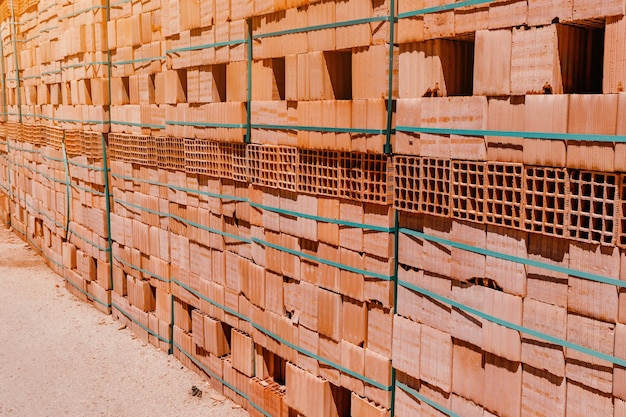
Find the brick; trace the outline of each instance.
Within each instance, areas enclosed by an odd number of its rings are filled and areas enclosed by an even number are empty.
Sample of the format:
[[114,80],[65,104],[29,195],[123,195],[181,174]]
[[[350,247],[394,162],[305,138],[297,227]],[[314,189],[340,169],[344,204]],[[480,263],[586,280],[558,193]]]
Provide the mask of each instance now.
[[451,336],[428,326],[422,326],[421,336],[420,359],[420,379],[434,385],[447,392],[451,391],[452,381],[452,340]]
[[484,413],[483,407],[458,395],[452,394],[451,399],[451,410],[458,415],[462,415],[468,417],[483,417]]
[[511,51],[512,39],[511,30],[481,30],[476,31],[475,44],[475,61],[473,91],[473,95],[498,96],[508,96],[510,92],[511,82]]
[[568,207],[567,195],[569,191],[568,187],[569,177],[565,170],[535,167],[525,167],[524,182],[524,228],[529,231],[554,236],[566,236],[566,230],[568,226],[568,219],[566,215]]
[[[485,320],[483,327],[483,335],[482,348],[486,351],[513,362],[517,362],[521,361],[521,336],[519,332],[510,328]],[[521,325],[523,313],[522,298],[510,295],[499,291],[491,290],[485,291],[484,308],[485,313],[499,318],[503,320],[514,324]]]
[[463,95],[471,84],[471,71],[456,65],[455,62],[471,62],[473,55],[472,43],[460,41],[443,39],[437,39],[418,43],[404,44],[400,45],[399,62],[399,98],[414,98],[423,97],[436,90],[436,96],[441,97]]
[[[566,349],[566,372],[569,381],[575,381],[593,389],[609,394],[612,392],[612,363],[577,351],[573,349]],[[615,337],[615,324],[607,323],[569,313],[567,325],[567,339],[571,342],[612,356]]]
[[447,216],[450,211],[450,187],[451,169],[449,160],[429,158],[422,158],[420,164],[420,185],[419,183],[420,196],[419,200],[421,212],[434,215]]
[[[458,308],[453,308],[452,310],[450,334],[456,339],[478,346],[482,346],[483,340],[483,332],[484,320]],[[468,307],[483,311],[484,305],[485,294],[488,289],[482,286],[464,282],[460,282],[454,281],[452,287],[451,299]]]
[[527,16],[527,3],[523,1],[512,1],[514,2],[500,3],[493,3],[489,4],[489,13],[488,17],[489,21],[488,25],[489,29],[497,29],[502,28],[522,26],[526,24]]
[[[451,278],[463,281],[476,277],[483,277],[485,273],[486,259],[485,255],[480,254],[453,247],[451,250],[452,263],[451,264]],[[486,226],[466,222],[454,221],[452,224],[451,240],[455,242],[483,249],[486,247]]]
[[[615,322],[618,314],[618,289],[614,286],[571,276],[569,280],[570,284],[568,291],[568,310],[574,312],[609,322]],[[606,248],[587,244],[571,244],[570,249],[570,260],[569,267],[574,270],[587,272],[619,280],[620,272],[620,259],[617,249]]]
[[[626,20],[621,16],[614,16],[606,18],[605,33],[605,48],[603,68],[603,93],[618,93],[623,89],[626,84],[626,64],[624,52],[624,37],[626,34]],[[620,96],[620,103],[623,99]],[[618,112],[618,119],[621,113]]]
[[455,340],[453,347],[452,391],[457,394],[470,400],[478,404],[483,404],[485,399],[485,364],[482,351],[478,348],[467,343]]
[[[448,305],[440,303],[418,293],[412,291],[401,286],[398,287],[397,313],[415,320],[444,332],[450,332],[451,322],[451,309]],[[450,293],[444,295],[449,297]]]
[[[525,99],[521,97],[496,97],[488,99],[487,122],[487,129],[493,131],[508,131],[510,132],[523,131],[525,123]],[[490,161],[511,162],[522,162],[523,146],[523,139],[520,137],[502,136],[486,136],[487,156]]]
[[318,298],[319,302],[318,317],[318,329],[319,333],[336,341],[342,340],[343,334],[343,326],[342,299],[341,295],[320,288]]
[[229,339],[230,337],[225,330],[224,324],[219,321],[207,316],[204,316],[204,346],[207,351],[218,357],[222,356],[231,352]]
[[486,354],[485,359],[485,392],[490,394],[485,395],[484,404],[485,409],[490,411],[499,416],[506,417],[517,416],[521,416],[522,382],[522,364],[508,361],[507,360],[490,354]]
[[404,317],[398,315],[394,315],[393,330],[393,345],[392,354],[393,366],[398,370],[414,377],[419,377],[420,373],[420,357],[421,335],[421,324]]
[[506,226],[516,228],[521,228],[522,214],[522,209],[521,204],[522,198],[523,176],[523,168],[522,164],[502,163],[493,162],[486,165],[485,178],[485,222],[489,224]]
[[375,303],[367,303],[367,341],[366,346],[373,352],[386,357],[391,357],[392,353],[392,340],[393,316],[390,309],[382,308]]
[[523,368],[523,377],[521,411],[522,415],[536,415],[565,416],[566,396],[566,379],[562,377],[558,377],[553,375],[548,372],[540,370],[524,365]]
[[355,416],[372,417],[385,417],[389,416],[389,411],[385,409],[378,406],[372,402],[353,393],[351,395],[351,415]]
[[[569,102],[568,133],[602,134],[607,135],[615,135],[617,126],[618,95],[614,94],[592,94],[588,95],[570,95]],[[615,158],[614,147],[613,143],[601,143],[585,141],[569,141],[567,145],[567,167],[591,170],[604,171],[613,171]]]
[[542,93],[546,83],[551,86],[553,94],[563,94],[563,83],[559,63],[557,30],[555,24],[540,28],[529,28],[513,29],[512,36],[511,69],[511,95],[521,95]]
[[566,416],[580,417],[592,415],[604,415],[609,416],[613,415],[613,405],[611,397],[590,389],[573,381],[567,381],[567,393]]
[[[563,340],[567,339],[566,328],[567,330],[567,314],[565,308],[552,305],[526,298],[524,301],[524,313],[523,326]],[[546,342],[543,339],[524,334],[522,341],[522,359],[524,363],[540,370],[545,370],[556,376],[562,377],[565,376],[565,369],[564,348],[558,345],[553,345]]]
[[456,161],[452,161],[452,183],[451,189],[452,211],[452,217],[459,219],[481,223],[484,221],[485,211],[485,163],[478,162]]
[[[617,397],[623,400],[626,396],[626,368],[613,364],[613,385],[612,394]],[[626,359],[625,340],[626,342],[626,326],[622,324],[618,323],[615,328],[615,333],[614,356],[621,359]]]
[[[524,130],[532,132],[563,133],[567,133],[569,101],[569,95],[526,95],[524,108],[525,114]],[[551,140],[531,139],[525,138],[523,142],[524,149],[523,162],[527,164],[542,165],[556,167],[564,167],[566,163],[566,146],[565,141],[559,140]]]
[[[346,368],[355,373],[363,376],[365,372],[365,352],[364,348],[355,345],[344,340],[340,341],[341,355],[341,366]],[[360,379],[346,373],[342,372],[340,376],[340,382],[343,387],[360,395],[364,395],[364,382]]]

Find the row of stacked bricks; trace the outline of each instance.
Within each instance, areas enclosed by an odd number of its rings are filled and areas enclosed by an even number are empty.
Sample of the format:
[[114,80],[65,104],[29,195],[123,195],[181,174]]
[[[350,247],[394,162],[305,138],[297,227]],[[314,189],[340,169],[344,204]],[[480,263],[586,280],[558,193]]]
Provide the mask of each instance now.
[[21,124],[10,122],[3,125],[2,139],[6,152],[2,161],[3,203],[2,207],[3,217],[28,243],[42,255],[50,267],[65,278],[67,288],[80,299],[92,301],[96,307],[106,313],[110,312],[110,290],[107,219],[104,186],[104,160],[102,156],[102,142],[100,134],[76,131],[68,131],[46,126]]
[[621,415],[626,408],[623,377],[624,339],[623,291],[619,281],[625,278],[623,207],[624,144],[602,137],[626,134],[626,96],[622,93],[625,80],[624,1],[595,2],[576,0],[557,3],[533,1],[496,2],[430,13],[411,13],[418,8],[440,6],[445,2],[399,2],[399,77],[394,148],[395,185],[394,205],[399,212],[397,312],[394,316],[392,358],[397,377],[395,415],[443,415],[437,406],[463,416],[546,416]]
[[[392,317],[393,293],[384,276],[392,276],[392,234],[355,225],[392,226],[385,157],[364,152],[381,153],[385,135],[336,132],[332,128],[385,130],[387,117],[389,33],[386,21],[269,36],[283,30],[389,14],[389,5],[354,2],[297,3],[128,2],[112,7],[108,23],[100,3],[42,3],[21,16],[20,42],[13,42],[10,24],[2,27],[8,115],[56,119],[65,128],[102,130],[111,117],[113,196],[114,311],[145,338],[173,351],[191,366],[203,369],[228,395],[249,406],[245,398],[275,416],[289,407],[304,415],[376,413],[373,402],[388,410],[391,401],[385,388],[391,384],[390,357],[398,371],[397,414],[437,413],[410,390],[462,415],[517,415],[533,412],[544,415],[616,415],[624,409],[621,367],[471,316],[416,290],[415,286],[486,313],[610,355],[622,357],[620,299],[616,286],[466,251],[403,233],[401,237],[397,315]],[[580,0],[554,9],[539,2],[513,1],[400,18],[398,24],[397,112],[395,204],[403,227],[435,237],[615,279],[621,279],[623,144],[539,139],[484,134],[485,130],[624,135],[623,4],[592,5]],[[80,289],[93,294],[82,271],[94,271],[84,257],[100,258],[85,245],[85,209],[102,203],[102,196],[83,189],[104,190],[86,161],[69,167],[73,182],[70,213],[79,213],[64,248],[65,275]],[[38,160],[37,145],[20,140],[19,126],[5,128],[18,160],[8,164],[15,198],[12,212],[16,230],[36,231],[47,218],[32,208],[33,167],[56,160]],[[415,133],[409,127],[473,130],[471,134]],[[248,93],[246,38],[252,36],[252,89]],[[252,145],[241,146],[248,109],[252,124]],[[439,4],[399,3],[400,13]],[[59,199],[66,187],[54,184],[57,211],[67,217]],[[112,68],[110,82],[103,63],[107,47],[111,52]],[[320,133],[297,127],[319,124],[331,129]],[[101,228],[91,247],[106,247]],[[59,176],[67,170],[56,163]]]
[[[181,361],[204,372],[216,387],[254,413],[260,408],[271,415],[287,415],[290,408],[305,415],[348,415],[352,406],[374,416],[388,413],[390,404],[393,285],[393,262],[385,254],[393,250],[393,221],[387,156],[377,155],[305,150],[279,145],[247,145],[224,142],[119,134],[109,135],[113,202],[111,218],[114,262],[113,313],[162,349],[171,348]],[[297,389],[310,387],[320,394],[315,401]]]

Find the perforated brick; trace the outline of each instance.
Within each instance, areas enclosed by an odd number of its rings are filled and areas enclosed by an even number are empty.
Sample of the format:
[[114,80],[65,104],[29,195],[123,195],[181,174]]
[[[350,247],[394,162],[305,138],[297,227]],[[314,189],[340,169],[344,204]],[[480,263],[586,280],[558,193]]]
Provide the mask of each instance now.
[[452,162],[452,186],[451,190],[452,210],[452,216],[459,219],[477,222],[484,222],[485,196],[485,163],[481,162],[465,161],[455,161]]
[[82,139],[81,135],[79,131],[69,130],[65,132],[65,146],[68,157],[72,158],[73,157],[83,155],[84,151],[82,143]]
[[179,137],[165,136],[163,137],[156,137],[156,144],[158,149],[157,156],[157,163],[160,168],[173,170],[184,171],[185,169],[185,150],[184,139]]
[[487,164],[486,181],[486,196],[485,219],[486,223],[516,228],[520,229],[522,225],[522,197],[523,175],[523,165],[512,163],[500,163],[496,162]]
[[217,164],[213,163],[213,160],[221,156],[217,142],[201,139],[185,138],[184,142],[185,150],[185,159],[186,163],[185,168],[186,172],[198,174],[209,174],[213,176],[218,176],[219,170],[214,168]]
[[523,214],[523,220],[524,230],[554,236],[566,237],[568,226],[568,202],[569,178],[567,170],[543,167],[526,167],[524,171],[523,200],[524,209]]
[[394,194],[394,205],[397,209],[409,212],[418,213],[420,208],[419,203],[420,167],[420,158],[415,156],[396,155],[394,158],[395,179]]
[[359,153],[346,152],[342,152],[340,156],[340,196],[352,200],[360,200],[361,198],[363,188],[363,154]]
[[297,190],[297,175],[298,153],[298,149],[294,147],[280,146],[277,149],[276,167],[277,179],[277,187],[284,190],[295,191]]
[[42,144],[50,146],[55,149],[61,149],[63,138],[63,133],[64,135],[63,129],[57,127],[49,126],[44,126],[42,130]]
[[223,167],[223,172],[230,172],[233,180],[238,181],[245,182],[249,181],[248,172],[248,162],[246,156],[246,146],[242,143],[230,143],[228,144],[220,144],[220,148],[222,149],[222,154],[228,156],[224,159],[229,161],[229,165]]
[[448,216],[450,213],[450,183],[451,173],[450,160],[422,157],[420,164],[420,200],[420,210],[425,213],[443,216]]
[[157,153],[161,155],[165,150],[159,147],[157,152],[157,147],[156,138],[149,136],[141,136],[126,134],[109,134],[108,140],[109,144],[109,157],[114,160],[118,160],[126,162],[135,163],[156,167],[157,165]]
[[339,164],[340,152],[336,151],[316,150],[299,149],[298,178],[298,191],[318,195],[335,196],[339,196]]
[[102,140],[101,133],[97,132],[81,131],[81,138],[83,145],[84,155],[92,159],[98,160],[98,161],[103,159]]
[[362,177],[363,179],[361,201],[382,204],[390,204],[393,197],[393,168],[391,160],[388,156],[380,154],[364,154],[362,165],[363,173]]
[[615,242],[618,222],[618,207],[619,187],[617,174],[575,170],[570,172],[570,182],[569,207],[570,211],[569,222],[569,236],[580,241],[610,245]]

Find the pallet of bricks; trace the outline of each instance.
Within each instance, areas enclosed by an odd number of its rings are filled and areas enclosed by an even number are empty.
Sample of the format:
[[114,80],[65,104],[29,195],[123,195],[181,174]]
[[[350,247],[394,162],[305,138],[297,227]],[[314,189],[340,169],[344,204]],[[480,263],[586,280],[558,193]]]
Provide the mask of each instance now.
[[[285,416],[482,415],[622,415],[626,410],[622,256],[626,241],[623,218],[625,126],[624,1],[555,3],[516,1],[437,9],[441,2],[398,1],[397,21],[390,21],[390,2],[186,1],[121,2],[107,9],[101,2],[25,3],[18,11],[19,29],[2,15],[4,119],[0,140],[0,214],[63,274],[72,292],[126,322],[140,337],[175,354],[184,364],[207,375],[216,388],[257,415]],[[106,150],[112,171],[107,177]]]
[[[360,38],[355,41],[347,30],[336,36],[335,29],[308,33],[306,27],[363,17],[388,16],[388,4],[367,8],[353,16],[357,3],[335,12],[335,5],[294,5],[282,10],[269,4],[254,12],[238,4],[176,3],[157,12],[146,5],[138,15],[130,5],[112,13],[116,31],[116,68],[122,85],[128,85],[128,97],[112,98],[112,121],[109,141],[113,203],[111,218],[113,246],[113,312],[146,339],[172,352],[186,364],[207,374],[216,388],[255,413],[279,416],[293,412],[305,415],[348,415],[351,407],[384,416],[391,406],[391,331],[393,299],[393,265],[388,256],[393,246],[393,213],[391,206],[387,157],[382,154],[385,137],[388,76],[386,66],[372,79],[352,79],[352,73],[362,73],[375,61],[388,65],[387,24],[376,18],[360,27]],[[162,42],[161,54],[139,55],[138,46],[150,37]],[[143,22],[156,14],[162,19],[161,33],[151,33]],[[139,19],[144,41],[130,39]],[[284,29],[305,29],[295,36],[271,34]],[[150,114],[152,119],[130,120],[128,115]],[[324,127],[311,115],[324,112]],[[250,109],[250,130],[244,128]],[[307,394],[313,388],[315,401]]]
[[[400,44],[399,94],[396,113],[394,205],[400,214],[398,288],[392,357],[396,375],[395,414],[400,415],[528,416],[622,415],[625,409],[623,284],[624,274],[624,153],[626,96],[621,92],[625,78],[624,3],[576,1],[568,3],[530,2],[497,2],[436,12],[422,12],[404,2],[399,3],[398,40]],[[440,5],[428,1],[426,7]]]

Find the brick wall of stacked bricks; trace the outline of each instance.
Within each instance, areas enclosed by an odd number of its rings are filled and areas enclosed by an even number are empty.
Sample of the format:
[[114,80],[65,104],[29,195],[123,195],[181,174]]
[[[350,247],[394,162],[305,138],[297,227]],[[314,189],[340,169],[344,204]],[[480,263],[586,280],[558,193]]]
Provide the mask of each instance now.
[[140,337],[169,352],[255,416],[623,416],[626,412],[626,103],[626,24],[624,0],[533,0],[448,2],[435,0],[226,0],[16,1],[0,3],[1,36],[0,216],[63,276],[71,293],[127,324]]

